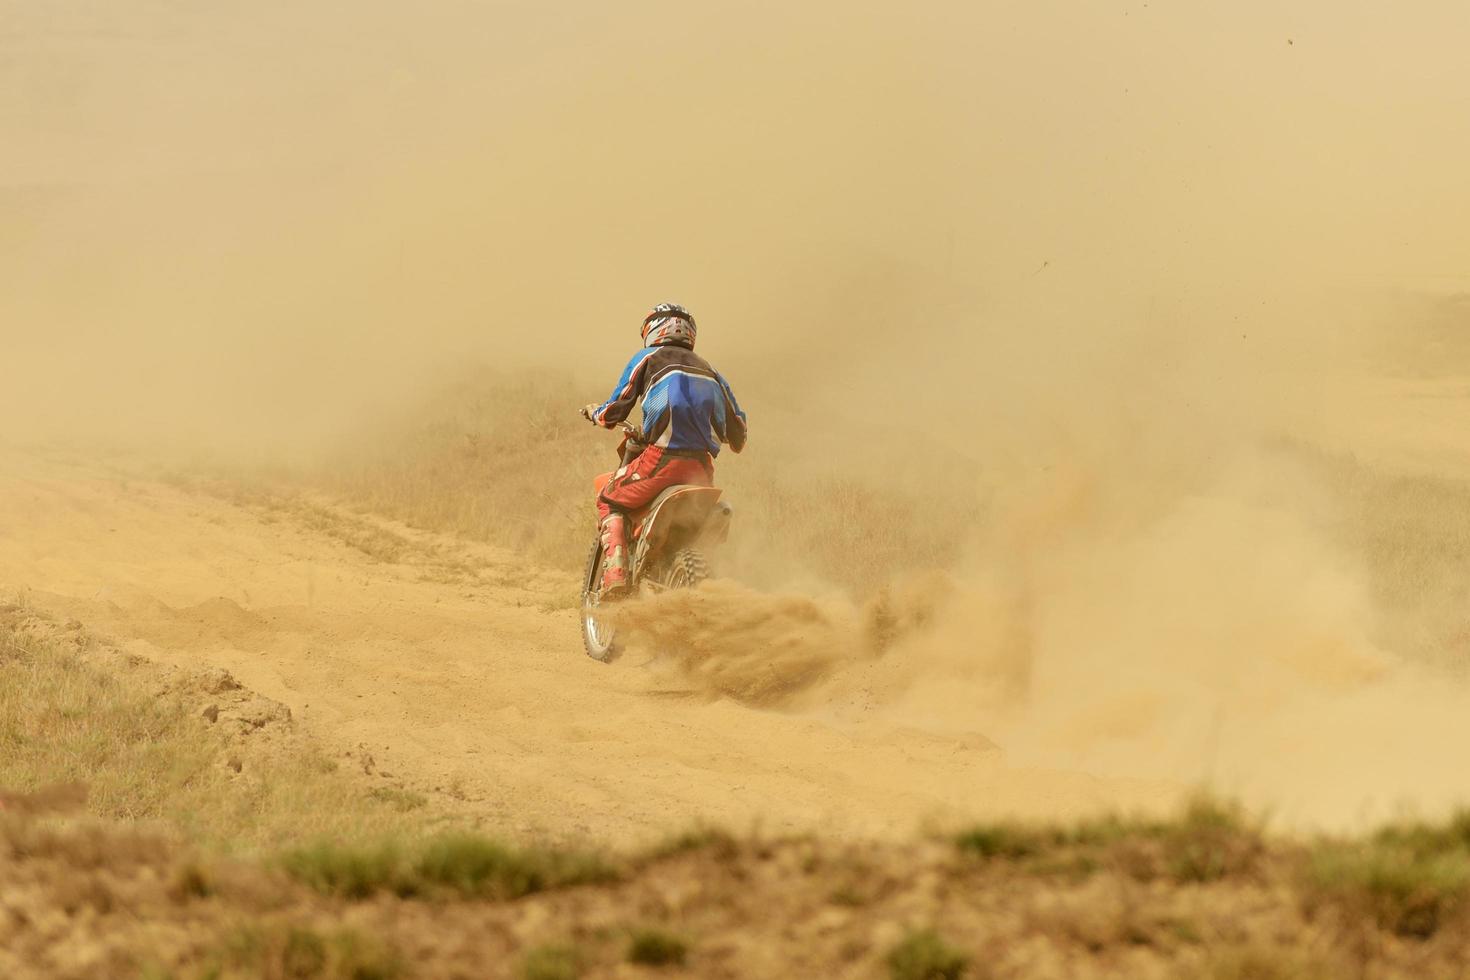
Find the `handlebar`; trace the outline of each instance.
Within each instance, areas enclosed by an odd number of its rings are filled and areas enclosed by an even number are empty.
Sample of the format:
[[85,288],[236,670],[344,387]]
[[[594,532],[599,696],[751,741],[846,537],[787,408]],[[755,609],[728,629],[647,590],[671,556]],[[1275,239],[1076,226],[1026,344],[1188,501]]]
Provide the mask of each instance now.
[[615,424],[612,428],[621,433],[622,437],[617,446],[617,452],[622,465],[628,465],[642,453],[647,446],[639,429],[626,421]]
[[[624,420],[615,424],[611,428],[621,433],[625,439],[632,443],[643,444],[641,429]],[[593,421],[589,410],[595,406],[587,406],[580,410],[581,416],[589,421]]]

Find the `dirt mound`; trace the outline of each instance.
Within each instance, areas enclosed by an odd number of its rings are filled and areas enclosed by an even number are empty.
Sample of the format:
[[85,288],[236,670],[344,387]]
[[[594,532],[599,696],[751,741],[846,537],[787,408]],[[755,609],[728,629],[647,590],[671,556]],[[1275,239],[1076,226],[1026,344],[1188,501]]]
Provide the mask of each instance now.
[[[146,672],[156,697],[180,702],[188,713],[199,716],[228,740],[236,741],[266,729],[292,727],[293,719],[290,707],[245,688],[228,670],[220,667],[163,668],[123,653],[110,643],[100,639],[76,619],[60,624],[35,611],[12,606],[8,611],[0,610],[0,628],[49,647],[73,650],[103,668],[124,672]],[[268,629],[266,620],[222,596],[182,609],[172,609],[160,603],[151,604],[164,618],[187,624],[192,628],[208,629],[221,635]]]
[[216,596],[200,602],[180,607],[174,607],[150,597],[144,598],[129,611],[134,633],[160,646],[231,647],[246,650],[258,645],[274,628],[266,617],[247,609],[226,596]]

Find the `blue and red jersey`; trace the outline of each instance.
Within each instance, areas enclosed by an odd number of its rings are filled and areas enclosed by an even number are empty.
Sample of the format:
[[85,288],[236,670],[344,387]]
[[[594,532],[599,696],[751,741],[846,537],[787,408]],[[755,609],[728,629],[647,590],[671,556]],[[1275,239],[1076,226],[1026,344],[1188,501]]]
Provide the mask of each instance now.
[[641,349],[630,359],[608,400],[593,413],[593,421],[608,428],[627,419],[636,403],[642,406],[642,439],[673,454],[718,456],[721,444],[728,444],[737,453],[743,449],[747,436],[747,420],[726,380],[691,349],[678,344],[665,344]]

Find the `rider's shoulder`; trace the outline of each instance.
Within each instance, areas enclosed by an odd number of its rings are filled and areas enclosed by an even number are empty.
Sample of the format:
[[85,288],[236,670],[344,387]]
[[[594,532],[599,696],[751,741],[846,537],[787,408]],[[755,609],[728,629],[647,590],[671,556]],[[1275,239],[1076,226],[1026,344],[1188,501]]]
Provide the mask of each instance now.
[[708,361],[702,356],[689,347],[681,345],[669,344],[656,349],[661,352],[660,360],[670,363],[701,368],[708,370],[713,370]]

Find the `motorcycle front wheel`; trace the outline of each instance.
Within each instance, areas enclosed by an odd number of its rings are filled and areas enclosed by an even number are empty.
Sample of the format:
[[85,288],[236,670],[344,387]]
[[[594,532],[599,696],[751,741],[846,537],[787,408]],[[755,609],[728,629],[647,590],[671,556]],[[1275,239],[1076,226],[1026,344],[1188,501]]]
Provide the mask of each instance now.
[[602,547],[600,534],[595,538],[589,555],[581,598],[581,630],[585,650],[588,656],[597,661],[606,663],[616,658],[619,651],[614,626],[597,616],[602,558]]

